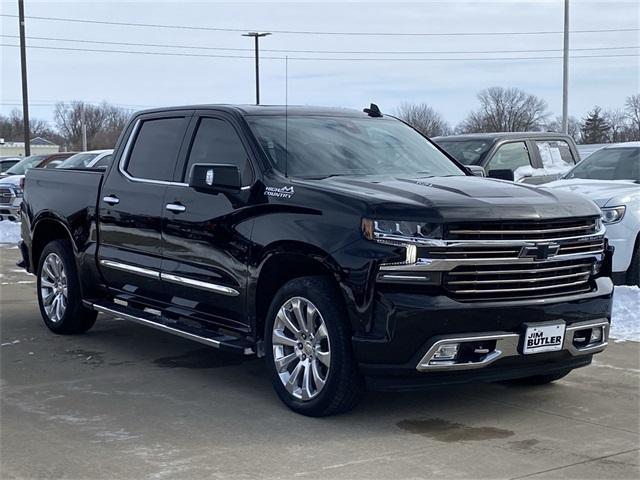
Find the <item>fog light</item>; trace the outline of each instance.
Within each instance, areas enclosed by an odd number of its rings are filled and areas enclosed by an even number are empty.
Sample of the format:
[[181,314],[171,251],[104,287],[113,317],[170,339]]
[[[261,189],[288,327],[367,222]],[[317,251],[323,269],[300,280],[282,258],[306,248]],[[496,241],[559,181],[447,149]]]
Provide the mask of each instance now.
[[440,345],[432,357],[432,360],[454,360],[458,354],[459,348],[459,343],[453,343],[451,344],[446,344]]
[[590,341],[589,343],[599,343],[603,341],[603,331],[602,327],[594,327],[591,332]]

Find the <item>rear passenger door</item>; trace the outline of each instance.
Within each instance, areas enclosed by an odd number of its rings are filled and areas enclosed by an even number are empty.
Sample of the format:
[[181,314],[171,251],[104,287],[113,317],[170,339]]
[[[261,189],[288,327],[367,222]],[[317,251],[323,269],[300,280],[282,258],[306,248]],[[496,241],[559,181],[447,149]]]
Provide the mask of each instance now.
[[[172,304],[186,309],[191,317],[207,327],[224,327],[242,331],[249,331],[245,307],[247,270],[252,220],[242,213],[242,209],[250,203],[251,187],[256,176],[250,158],[250,149],[235,120],[220,113],[202,113],[194,118],[189,135],[190,141],[185,142],[185,160],[175,178],[178,184],[168,186],[165,194],[163,236],[164,253],[163,270],[163,284]],[[238,193],[227,194],[196,191],[188,186],[190,170],[194,164],[234,164],[240,169],[243,188]]]
[[186,129],[192,112],[165,112],[161,114],[140,116],[134,124],[128,140],[116,156],[117,164],[112,165],[103,184],[98,202],[99,232],[98,262],[102,274],[110,288],[142,298],[162,300],[162,285],[160,279],[162,256],[161,227],[165,191],[171,183]]

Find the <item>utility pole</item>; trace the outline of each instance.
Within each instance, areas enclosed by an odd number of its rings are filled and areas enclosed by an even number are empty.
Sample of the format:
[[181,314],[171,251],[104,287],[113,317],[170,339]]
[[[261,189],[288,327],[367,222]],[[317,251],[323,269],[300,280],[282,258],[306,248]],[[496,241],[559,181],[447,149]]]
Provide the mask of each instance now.
[[30,142],[30,131],[29,112],[28,99],[27,76],[26,51],[25,36],[24,4],[24,0],[18,0],[19,18],[20,53],[21,59],[22,92],[23,108],[24,135],[25,151],[25,157],[31,155]]
[[242,36],[249,37],[254,37],[255,51],[255,72],[256,94],[256,105],[260,105],[260,97],[259,74],[259,38],[271,35],[271,33],[267,32],[250,32],[246,34],[242,34]]
[[563,90],[562,113],[562,132],[566,134],[568,133],[568,92],[569,58],[569,0],[564,0],[564,42],[563,65]]
[[87,132],[86,123],[85,108],[85,104],[83,103],[81,111],[81,121],[82,143],[82,151],[87,151]]

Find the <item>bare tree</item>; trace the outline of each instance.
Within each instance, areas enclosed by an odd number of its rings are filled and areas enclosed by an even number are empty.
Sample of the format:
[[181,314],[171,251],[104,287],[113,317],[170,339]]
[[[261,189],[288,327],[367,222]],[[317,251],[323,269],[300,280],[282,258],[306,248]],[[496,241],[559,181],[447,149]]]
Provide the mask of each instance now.
[[640,94],[634,94],[627,97],[625,104],[625,112],[631,124],[631,138],[628,140],[640,140]]
[[404,101],[397,110],[397,116],[401,119],[409,124],[424,135],[428,137],[451,134],[451,128],[441,114],[425,103],[413,104]]
[[542,128],[549,114],[546,102],[536,96],[515,88],[491,87],[478,93],[477,97],[480,103],[480,108],[470,113],[468,117],[458,126],[457,130],[464,133],[479,132],[503,132],[526,131],[537,131]]
[[[21,110],[13,109],[8,116],[0,115],[0,138],[3,138],[7,141],[23,141],[24,130],[23,129],[23,116]],[[56,140],[57,136],[53,130],[46,121],[35,118],[30,118],[30,128],[31,138],[42,137],[51,140]]]
[[[577,143],[580,139],[580,124],[577,118],[569,115],[568,122],[568,135],[571,136]],[[546,131],[553,132],[562,133],[562,117],[558,116],[553,120],[547,123],[544,128]]]
[[626,114],[622,109],[615,109],[613,110],[608,110],[603,113],[603,117],[605,121],[610,127],[609,131],[608,140],[611,142],[621,142],[628,141],[631,133],[630,123]]
[[75,100],[68,103],[62,102],[55,105],[54,120],[60,133],[65,139],[70,149],[80,149],[82,145],[82,130],[84,121],[86,128],[88,149],[107,148],[113,148],[117,139],[129,116],[129,112],[125,110],[105,102],[97,105]]

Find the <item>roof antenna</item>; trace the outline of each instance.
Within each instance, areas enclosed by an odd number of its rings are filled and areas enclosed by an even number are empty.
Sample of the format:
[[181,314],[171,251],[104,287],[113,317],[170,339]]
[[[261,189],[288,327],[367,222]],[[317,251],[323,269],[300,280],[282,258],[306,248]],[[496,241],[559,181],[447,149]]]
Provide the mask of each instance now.
[[285,160],[284,171],[285,177],[288,177],[288,56],[285,56]]
[[364,110],[362,111],[371,117],[381,117],[383,116],[379,108],[376,104],[372,103],[371,103],[369,108],[362,109]]

